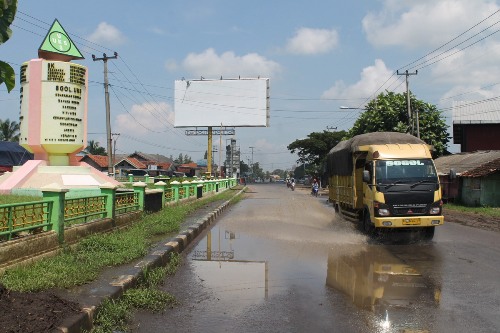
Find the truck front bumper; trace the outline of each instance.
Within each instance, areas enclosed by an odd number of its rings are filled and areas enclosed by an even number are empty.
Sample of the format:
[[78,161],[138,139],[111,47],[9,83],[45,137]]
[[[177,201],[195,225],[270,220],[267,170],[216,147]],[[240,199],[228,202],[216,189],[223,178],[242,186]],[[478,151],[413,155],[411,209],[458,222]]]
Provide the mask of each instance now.
[[435,216],[423,216],[401,217],[375,217],[371,219],[374,224],[376,228],[397,228],[420,227],[426,227],[442,225],[444,222],[444,217],[439,215]]

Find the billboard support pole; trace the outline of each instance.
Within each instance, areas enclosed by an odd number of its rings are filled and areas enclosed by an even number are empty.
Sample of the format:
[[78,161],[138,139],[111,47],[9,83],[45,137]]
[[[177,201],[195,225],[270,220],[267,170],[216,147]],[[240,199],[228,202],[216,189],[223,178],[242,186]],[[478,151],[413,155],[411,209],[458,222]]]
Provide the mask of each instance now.
[[207,171],[210,177],[211,177],[212,173],[211,175],[212,154],[212,127],[208,127],[208,140],[207,159]]

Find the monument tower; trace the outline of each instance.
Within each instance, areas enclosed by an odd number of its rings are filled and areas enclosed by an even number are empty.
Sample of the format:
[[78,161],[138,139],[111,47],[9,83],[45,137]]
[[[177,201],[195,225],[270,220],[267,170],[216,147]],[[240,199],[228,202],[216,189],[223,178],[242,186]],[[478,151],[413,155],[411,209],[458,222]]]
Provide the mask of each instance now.
[[0,193],[12,193],[36,195],[41,193],[40,188],[49,184],[53,184],[78,192],[96,189],[102,184],[110,182],[119,185],[117,181],[86,164],[78,162],[76,155],[85,148],[87,141],[87,132],[88,68],[82,65],[69,62],[70,60],[85,59],[56,18],[38,51],[39,58],[22,63],[20,74],[20,144],[34,155],[34,160],[28,161],[13,172],[0,177]]

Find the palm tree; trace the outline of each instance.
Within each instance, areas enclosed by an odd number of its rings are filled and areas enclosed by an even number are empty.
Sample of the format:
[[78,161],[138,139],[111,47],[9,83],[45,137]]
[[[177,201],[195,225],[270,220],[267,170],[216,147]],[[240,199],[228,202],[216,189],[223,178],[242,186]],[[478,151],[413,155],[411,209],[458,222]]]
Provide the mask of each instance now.
[[11,122],[8,118],[4,121],[0,120],[0,140],[2,141],[6,141],[19,142],[19,138],[20,134],[19,131],[20,127],[19,123],[18,123],[14,121]]
[[93,140],[89,140],[88,143],[88,145],[84,150],[85,153],[93,155],[100,155],[105,156],[108,154],[107,153],[104,147],[99,146],[99,142]]

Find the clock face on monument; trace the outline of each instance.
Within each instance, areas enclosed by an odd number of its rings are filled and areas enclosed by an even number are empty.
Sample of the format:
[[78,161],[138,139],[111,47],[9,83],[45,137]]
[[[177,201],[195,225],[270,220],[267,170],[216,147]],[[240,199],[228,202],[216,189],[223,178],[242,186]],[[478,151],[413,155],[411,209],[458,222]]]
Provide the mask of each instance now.
[[50,33],[49,39],[51,46],[58,50],[62,52],[68,52],[71,47],[71,43],[68,37],[63,33],[56,31]]

